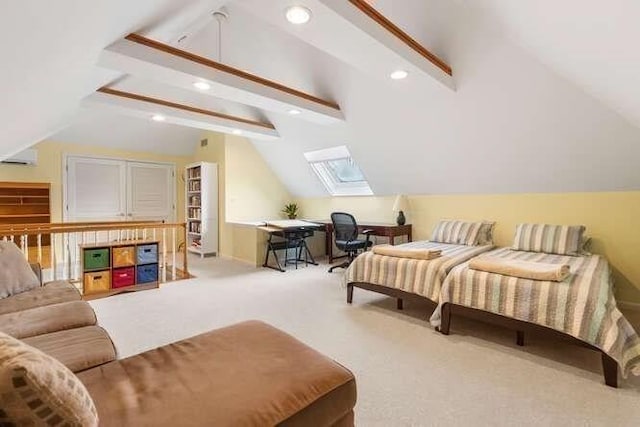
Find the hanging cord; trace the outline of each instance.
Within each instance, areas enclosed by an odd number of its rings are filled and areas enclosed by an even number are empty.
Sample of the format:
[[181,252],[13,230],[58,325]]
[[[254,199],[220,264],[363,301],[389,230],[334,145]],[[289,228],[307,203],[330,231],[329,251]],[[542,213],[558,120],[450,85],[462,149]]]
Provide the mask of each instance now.
[[223,23],[227,18],[227,14],[221,11],[217,11],[212,14],[216,20],[218,24],[218,48],[217,50],[218,62],[222,62],[222,31]]
[[222,22],[220,17],[219,16],[217,20],[218,22],[218,62],[222,62]]

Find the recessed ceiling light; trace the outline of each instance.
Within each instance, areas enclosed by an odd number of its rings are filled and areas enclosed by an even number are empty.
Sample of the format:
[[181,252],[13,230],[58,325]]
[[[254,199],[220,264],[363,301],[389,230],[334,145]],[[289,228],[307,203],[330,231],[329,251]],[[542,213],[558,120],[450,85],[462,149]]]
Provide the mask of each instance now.
[[152,120],[158,122],[162,122],[166,120],[165,116],[159,114],[155,114],[152,116]]
[[210,84],[207,83],[203,81],[199,81],[194,83],[193,82],[193,86],[200,90],[208,90],[211,88]]
[[287,20],[291,23],[298,25],[307,23],[311,18],[311,10],[306,7],[302,6],[291,6],[286,9],[285,15]]
[[291,115],[297,115],[301,114],[301,111],[296,109],[292,109],[287,112]]
[[242,131],[238,129],[234,129],[233,131],[232,129],[232,133],[236,135],[241,135],[242,133]]
[[403,70],[396,70],[390,74],[390,78],[396,80],[400,80],[405,78],[408,76],[408,72]]

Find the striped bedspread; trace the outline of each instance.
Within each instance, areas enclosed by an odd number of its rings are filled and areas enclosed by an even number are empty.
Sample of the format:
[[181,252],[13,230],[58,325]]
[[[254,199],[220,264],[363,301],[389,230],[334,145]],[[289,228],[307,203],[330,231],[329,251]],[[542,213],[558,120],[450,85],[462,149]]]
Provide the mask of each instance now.
[[374,254],[371,250],[358,256],[348,268],[345,275],[347,283],[362,282],[395,288],[420,295],[437,302],[442,284],[446,276],[451,269],[475,256],[491,250],[493,246],[471,246],[430,242],[426,241],[419,241],[398,245],[399,248],[416,248],[443,251],[441,256],[431,260],[421,260],[386,256]]
[[571,275],[562,282],[536,281],[469,269],[468,263],[454,267],[443,284],[438,307],[431,318],[433,326],[440,326],[442,304],[449,302],[494,313],[558,330],[599,348],[617,361],[624,377],[630,372],[640,376],[640,339],[633,328],[618,309],[614,298],[608,262],[600,256],[568,256],[511,250],[506,247],[485,254],[486,256],[571,265]]

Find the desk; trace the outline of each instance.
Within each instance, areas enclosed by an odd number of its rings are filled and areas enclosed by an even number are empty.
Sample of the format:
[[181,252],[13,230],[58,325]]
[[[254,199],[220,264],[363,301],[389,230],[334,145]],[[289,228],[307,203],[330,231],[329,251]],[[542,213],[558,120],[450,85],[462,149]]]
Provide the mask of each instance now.
[[[409,242],[412,241],[412,228],[411,224],[400,225],[385,223],[373,223],[359,223],[358,228],[361,233],[364,230],[373,230],[371,235],[384,237],[388,237],[391,245],[395,245],[395,237],[402,236],[407,236]],[[326,246],[326,253],[329,259],[329,263],[333,263],[333,224],[329,221],[324,220],[320,221],[312,221],[323,225],[326,234],[325,238]]]
[[[306,243],[306,238],[311,237],[314,233],[314,231],[322,228],[322,226],[314,223],[292,220],[285,220],[281,221],[272,221],[265,223],[268,225],[259,227],[263,231],[267,232],[269,236],[263,267],[271,268],[283,272],[288,263],[295,263],[297,270],[298,262],[302,262],[317,265]],[[277,250],[285,250],[283,266],[277,256]],[[276,266],[269,265],[269,254],[272,253],[275,259]],[[294,259],[288,257],[289,249],[294,249]],[[280,237],[281,241],[273,241],[274,236]]]

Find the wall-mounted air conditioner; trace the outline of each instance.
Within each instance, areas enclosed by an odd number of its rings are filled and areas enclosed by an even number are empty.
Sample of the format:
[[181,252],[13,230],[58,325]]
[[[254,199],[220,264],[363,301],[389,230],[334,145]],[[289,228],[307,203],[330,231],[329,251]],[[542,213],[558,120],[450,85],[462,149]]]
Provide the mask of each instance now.
[[12,156],[0,162],[4,164],[25,165],[37,165],[37,149],[27,149]]

